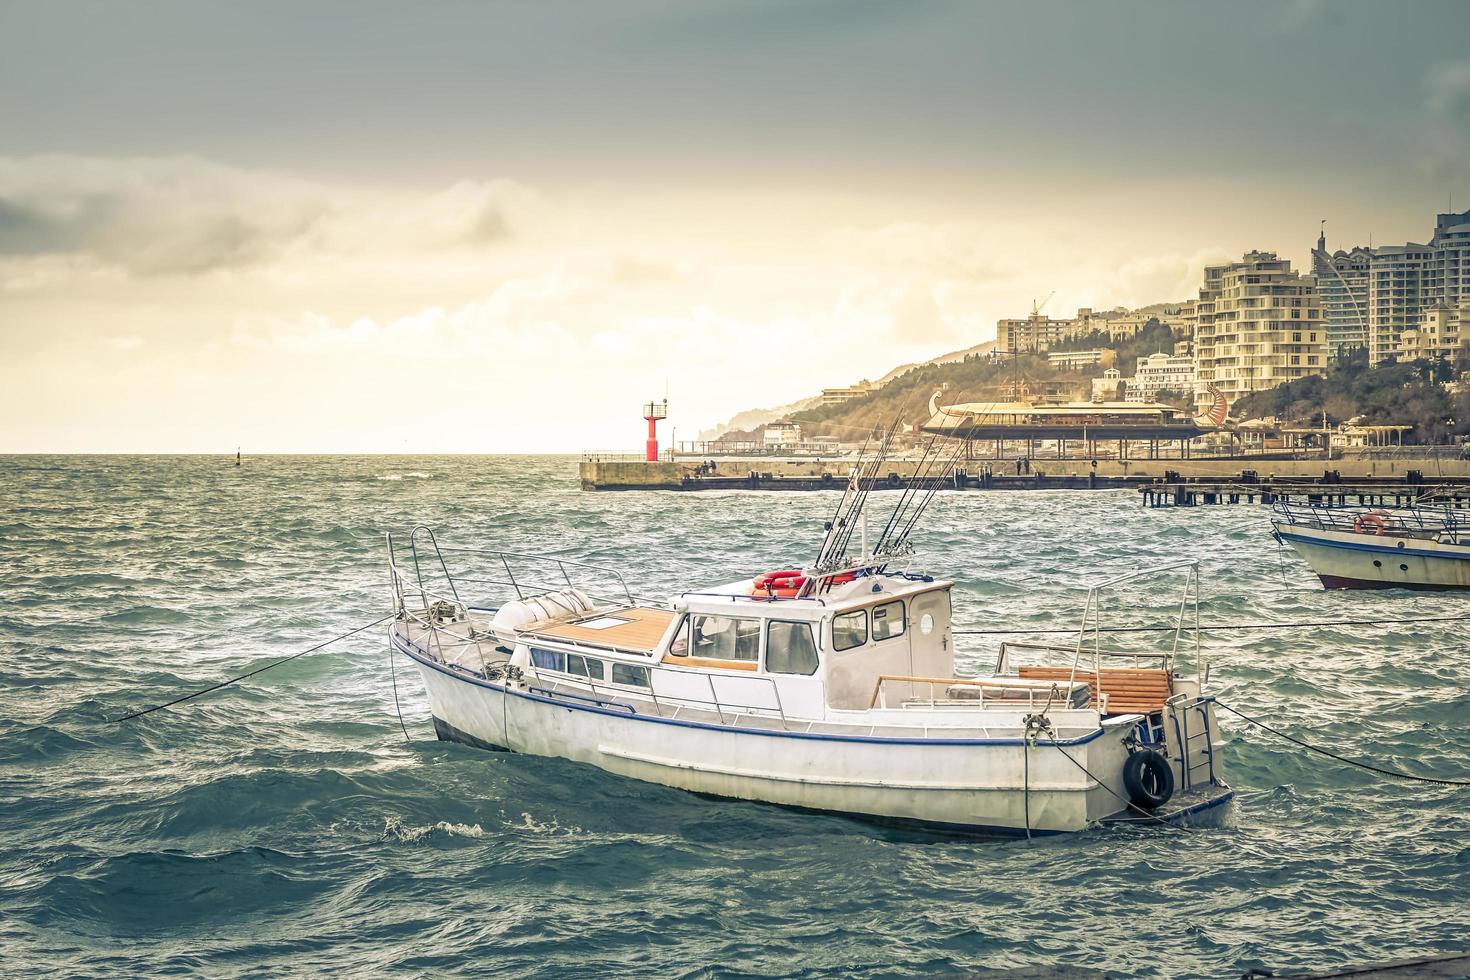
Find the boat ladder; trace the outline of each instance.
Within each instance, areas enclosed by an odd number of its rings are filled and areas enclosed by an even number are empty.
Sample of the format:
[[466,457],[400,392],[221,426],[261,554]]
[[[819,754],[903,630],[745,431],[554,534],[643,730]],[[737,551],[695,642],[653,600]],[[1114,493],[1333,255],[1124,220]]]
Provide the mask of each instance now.
[[1181,776],[1181,791],[1200,784],[1212,784],[1216,782],[1214,751],[1214,728],[1211,708],[1215,699],[1211,696],[1189,697],[1185,695],[1177,695],[1166,702],[1166,723],[1169,727],[1173,752],[1172,761],[1176,762]]

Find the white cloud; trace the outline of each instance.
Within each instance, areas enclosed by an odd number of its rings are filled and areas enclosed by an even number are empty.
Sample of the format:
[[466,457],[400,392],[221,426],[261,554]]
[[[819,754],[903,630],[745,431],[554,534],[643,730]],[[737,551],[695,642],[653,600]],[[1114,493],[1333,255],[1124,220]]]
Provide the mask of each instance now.
[[[508,180],[465,181],[427,192],[327,186],[197,161],[82,160],[0,161],[0,200],[12,208],[0,223],[0,332],[10,357],[0,364],[0,448],[202,449],[246,439],[279,450],[559,450],[637,443],[637,403],[669,386],[676,428],[686,435],[753,405],[779,404],[992,338],[996,321],[1057,290],[1050,312],[1187,298],[1216,251],[1171,251],[1156,232],[1068,209],[1063,224],[1018,214],[875,222],[801,219],[805,197],[765,199],[717,214],[718,201],[686,211],[614,195],[568,202]],[[16,406],[43,402],[57,387],[65,363],[69,408],[28,416]]]
[[82,255],[137,275],[188,274],[253,265],[276,257],[305,235],[332,207],[319,188],[287,178],[251,173],[188,158],[107,160],[68,156],[49,156],[23,159],[0,159],[0,253],[15,256]]
[[[370,194],[330,187],[266,172],[241,170],[190,157],[106,159],[57,155],[25,158],[0,158],[0,258],[10,257],[8,280],[35,277],[43,259],[82,259],[138,277],[199,274],[256,268],[302,257],[395,253],[427,249],[482,248],[506,243],[534,225],[540,204],[534,192],[509,180],[465,181],[433,194]],[[15,259],[36,259],[17,271]]]

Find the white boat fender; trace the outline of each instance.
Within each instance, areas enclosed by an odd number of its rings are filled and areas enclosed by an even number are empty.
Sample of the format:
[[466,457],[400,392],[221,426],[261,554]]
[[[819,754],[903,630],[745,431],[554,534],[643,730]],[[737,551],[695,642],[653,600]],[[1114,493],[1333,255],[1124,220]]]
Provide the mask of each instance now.
[[513,666],[518,667],[523,669],[529,667],[531,663],[531,659],[529,647],[523,644],[517,644],[509,662]]
[[591,603],[583,594],[568,590],[515,600],[506,603],[497,610],[492,620],[492,628],[503,636],[508,636],[533,623],[570,614],[574,615],[591,610]]
[[1151,811],[1167,802],[1173,795],[1175,782],[1172,765],[1163,755],[1151,749],[1143,749],[1129,755],[1123,766],[1123,783],[1132,803],[1139,808]]

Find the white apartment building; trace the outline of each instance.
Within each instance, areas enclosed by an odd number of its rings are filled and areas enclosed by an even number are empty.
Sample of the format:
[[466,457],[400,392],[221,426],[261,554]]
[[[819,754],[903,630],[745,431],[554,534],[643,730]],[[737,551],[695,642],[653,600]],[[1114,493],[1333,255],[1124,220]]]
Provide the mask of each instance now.
[[1313,279],[1293,271],[1289,260],[1279,259],[1275,252],[1247,252],[1240,262],[1207,267],[1196,310],[1198,316],[1194,357],[1197,382],[1201,387],[1213,384],[1232,401],[1249,393],[1274,387],[1294,379],[1323,372],[1326,359],[1325,337]]
[[1470,305],[1452,306],[1440,303],[1426,311],[1417,328],[1405,331],[1401,336],[1397,354],[1400,361],[1408,361],[1421,359],[1434,361],[1443,358],[1452,358],[1458,349],[1470,341]]
[[1113,402],[1124,400],[1122,396],[1126,383],[1117,368],[1108,368],[1103,373],[1103,377],[1091,379],[1091,401],[1096,402]]
[[1461,213],[1443,213],[1437,215],[1435,232],[1430,242],[1436,253],[1436,262],[1431,274],[1429,290],[1433,299],[1453,307],[1462,307],[1470,303],[1470,208]]
[[1058,342],[1071,335],[1077,324],[1078,320],[1055,319],[1035,312],[1026,318],[998,320],[996,351],[1009,353],[1044,352]]
[[996,352],[1001,353],[1045,352],[1061,341],[1087,337],[1094,333],[1105,334],[1111,343],[1131,339],[1155,321],[1170,327],[1178,339],[1184,340],[1186,348],[1192,341],[1195,299],[1184,303],[1161,303],[1130,310],[1120,307],[1109,310],[1095,310],[1087,307],[1079,308],[1075,317],[1068,319],[1055,319],[1036,312],[1024,318],[1011,318],[998,321]]
[[832,405],[841,404],[854,399],[864,397],[875,390],[876,386],[865,380],[849,387],[837,388],[824,388],[821,392],[819,405],[824,407]]
[[1196,378],[1194,360],[1191,356],[1177,356],[1159,352],[1137,360],[1135,376],[1127,381],[1125,401],[1144,403],[1155,401],[1162,391],[1176,392],[1192,398],[1196,388]]
[[[1326,253],[1325,235],[1320,235],[1312,257],[1329,347],[1334,354],[1353,346],[1367,346],[1371,365],[1396,357],[1421,344],[1425,320],[1440,303],[1454,309],[1470,301],[1470,210],[1459,213],[1437,213],[1434,234],[1428,244],[1411,243]],[[1416,331],[1420,336],[1404,339],[1407,331]]]
[[1368,272],[1368,343],[1370,364],[1378,364],[1398,354],[1401,333],[1418,327],[1430,297],[1429,285],[1433,277],[1434,250],[1428,245],[1410,243],[1403,245],[1374,248]]
[[1110,349],[1052,351],[1047,354],[1047,359],[1051,366],[1069,370],[1077,370],[1097,365],[1110,366],[1117,355]]
[[765,447],[770,448],[794,448],[801,443],[801,428],[799,423],[788,421],[778,421],[770,423],[765,426],[762,434]]
[[1329,352],[1332,356],[1340,356],[1350,349],[1368,346],[1368,310],[1369,272],[1373,255],[1372,250],[1360,247],[1328,254],[1324,233],[1319,235],[1317,247],[1313,251],[1313,272],[1316,280]]

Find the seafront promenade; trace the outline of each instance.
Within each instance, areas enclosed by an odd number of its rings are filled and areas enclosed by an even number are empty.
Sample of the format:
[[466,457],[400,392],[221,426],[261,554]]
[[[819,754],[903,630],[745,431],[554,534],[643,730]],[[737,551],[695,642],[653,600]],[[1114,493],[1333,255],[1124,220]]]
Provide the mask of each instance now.
[[[1389,494],[1425,486],[1470,485],[1470,460],[1436,455],[1403,454],[1336,457],[1280,458],[1250,456],[1198,459],[1097,460],[1042,458],[1019,461],[1015,459],[961,460],[944,484],[955,489],[1019,490],[1096,489],[1138,489],[1152,484],[1204,481],[1226,484],[1260,484],[1282,479],[1305,489],[1365,484],[1380,487]],[[656,461],[589,453],[579,464],[581,488],[590,491],[639,490],[678,490],[689,491],[743,489],[808,491],[843,488],[855,465],[852,457],[790,458],[769,456],[665,459]],[[917,458],[897,458],[883,462],[878,474],[879,485],[897,489],[910,485],[922,462]]]

